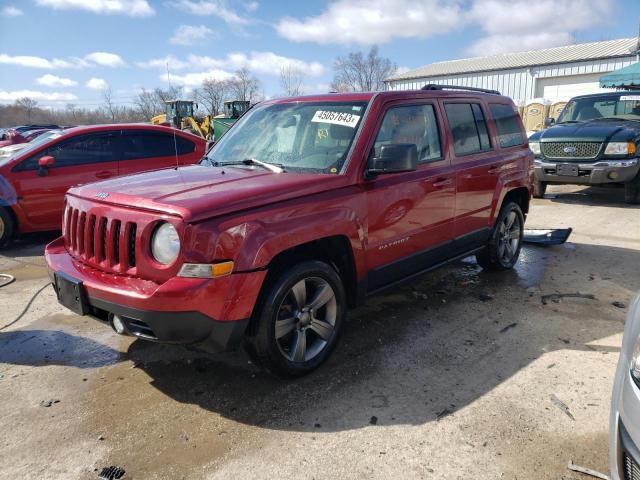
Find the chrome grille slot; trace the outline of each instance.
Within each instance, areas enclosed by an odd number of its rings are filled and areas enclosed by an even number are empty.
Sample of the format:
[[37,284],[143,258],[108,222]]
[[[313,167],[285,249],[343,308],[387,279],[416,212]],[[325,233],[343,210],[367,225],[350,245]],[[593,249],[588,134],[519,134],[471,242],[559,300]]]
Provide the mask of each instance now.
[[541,145],[543,155],[548,158],[572,160],[595,159],[600,151],[603,143],[597,142],[542,142]]
[[86,236],[85,232],[86,224],[86,213],[81,211],[79,218],[78,224],[77,239],[77,252],[81,255],[85,253],[85,242]]

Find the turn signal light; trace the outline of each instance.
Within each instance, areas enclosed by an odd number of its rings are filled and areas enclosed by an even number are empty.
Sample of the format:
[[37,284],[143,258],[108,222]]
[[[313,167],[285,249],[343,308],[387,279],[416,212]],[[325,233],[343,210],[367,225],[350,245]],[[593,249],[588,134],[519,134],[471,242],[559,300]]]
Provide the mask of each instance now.
[[186,263],[182,266],[178,276],[194,278],[214,278],[224,276],[232,273],[234,265],[234,261],[227,261],[211,264],[200,264]]

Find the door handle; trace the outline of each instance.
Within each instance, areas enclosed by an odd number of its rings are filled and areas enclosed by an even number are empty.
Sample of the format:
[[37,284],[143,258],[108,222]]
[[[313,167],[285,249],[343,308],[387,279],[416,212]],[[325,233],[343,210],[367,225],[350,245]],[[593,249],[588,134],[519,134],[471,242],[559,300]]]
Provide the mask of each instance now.
[[436,188],[444,188],[444,187],[452,185],[452,179],[448,178],[438,178],[434,183],[433,181],[433,186]]
[[112,173],[108,171],[102,171],[96,173],[96,178],[102,179],[106,179],[111,177],[112,175]]

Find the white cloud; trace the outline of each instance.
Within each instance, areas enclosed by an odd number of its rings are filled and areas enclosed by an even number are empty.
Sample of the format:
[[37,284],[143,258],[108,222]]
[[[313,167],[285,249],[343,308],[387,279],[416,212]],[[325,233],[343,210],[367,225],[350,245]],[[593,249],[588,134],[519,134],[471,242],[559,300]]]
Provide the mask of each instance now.
[[73,9],[89,11],[98,14],[121,14],[134,17],[138,17],[151,16],[155,14],[155,10],[152,8],[147,0],[35,0],[38,5],[61,10],[69,10]]
[[31,68],[52,69],[58,69],[73,68],[77,69],[90,67],[99,65],[100,66],[117,67],[126,65],[120,56],[112,53],[104,52],[94,52],[87,55],[83,58],[75,57],[71,57],[67,59],[58,59],[56,58],[50,59],[34,56],[13,56],[5,54],[0,54],[0,64],[8,64]]
[[[232,78],[233,74],[224,70],[212,69],[207,71],[188,73],[181,75],[170,74],[170,81],[172,85],[182,86],[187,88],[196,87],[200,87],[205,79],[226,80]],[[166,73],[159,76],[162,81],[167,81]]]
[[259,7],[259,2],[255,1],[248,1],[250,2],[245,2],[243,5],[246,11],[253,12],[256,11]]
[[467,49],[468,53],[479,56],[560,46],[574,42],[574,32],[600,24],[609,17],[614,10],[613,0],[537,0],[532,11],[530,0],[475,0],[467,17],[467,21],[479,24],[486,34]]
[[15,17],[23,15],[23,11],[16,7],[11,5],[8,5],[0,9],[0,14],[1,16],[10,17]]
[[27,90],[10,91],[0,90],[0,102],[10,103],[20,98],[27,97],[40,101],[70,101],[77,100],[77,96],[70,93],[50,92],[46,92]]
[[278,55],[272,52],[253,52],[248,54],[241,52],[231,53],[222,58],[216,58],[205,56],[189,55],[185,61],[172,56],[136,63],[141,68],[155,68],[165,70],[168,62],[170,71],[188,70],[192,71],[215,70],[234,71],[245,67],[255,73],[270,75],[280,75],[281,68],[289,66],[304,73],[308,76],[315,77],[325,73],[325,68],[320,62],[308,62],[295,58]]
[[187,25],[180,25],[175,32],[173,36],[169,39],[169,43],[177,45],[193,45],[197,43],[213,37],[215,32],[204,25],[195,26]]
[[108,88],[108,84],[104,79],[100,78],[92,78],[86,82],[85,86],[88,88],[96,90],[103,90],[107,88]]
[[124,66],[125,63],[119,55],[107,52],[94,52],[89,54],[84,57],[86,60],[102,66],[113,67],[117,67]]
[[[171,2],[171,5],[181,10],[195,15],[206,16],[216,16],[220,18],[225,22],[232,25],[246,25],[252,22],[251,20],[238,14],[228,6],[226,0],[176,0]],[[251,4],[250,2],[248,10],[251,11]]]
[[343,44],[355,43],[365,45],[379,44],[391,41],[395,38],[426,38],[438,34],[445,33],[459,26],[461,13],[459,0],[450,1],[438,0],[335,0],[320,16],[308,17],[301,20],[289,17],[282,18],[276,27],[278,34],[287,39],[297,42],[311,41],[321,44]]
[[79,83],[76,81],[71,79],[59,77],[51,74],[46,74],[36,79],[36,83],[49,87],[72,87],[77,85]]

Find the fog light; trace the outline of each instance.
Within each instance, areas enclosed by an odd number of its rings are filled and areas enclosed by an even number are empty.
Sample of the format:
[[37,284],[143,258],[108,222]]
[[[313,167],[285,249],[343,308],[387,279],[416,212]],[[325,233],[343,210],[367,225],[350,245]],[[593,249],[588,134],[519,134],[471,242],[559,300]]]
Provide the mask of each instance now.
[[619,178],[619,176],[618,172],[614,171],[612,171],[608,173],[608,178],[612,180],[615,180]]
[[112,325],[114,329],[117,333],[122,335],[125,334],[125,327],[124,323],[121,318],[117,315],[113,315],[112,321]]

